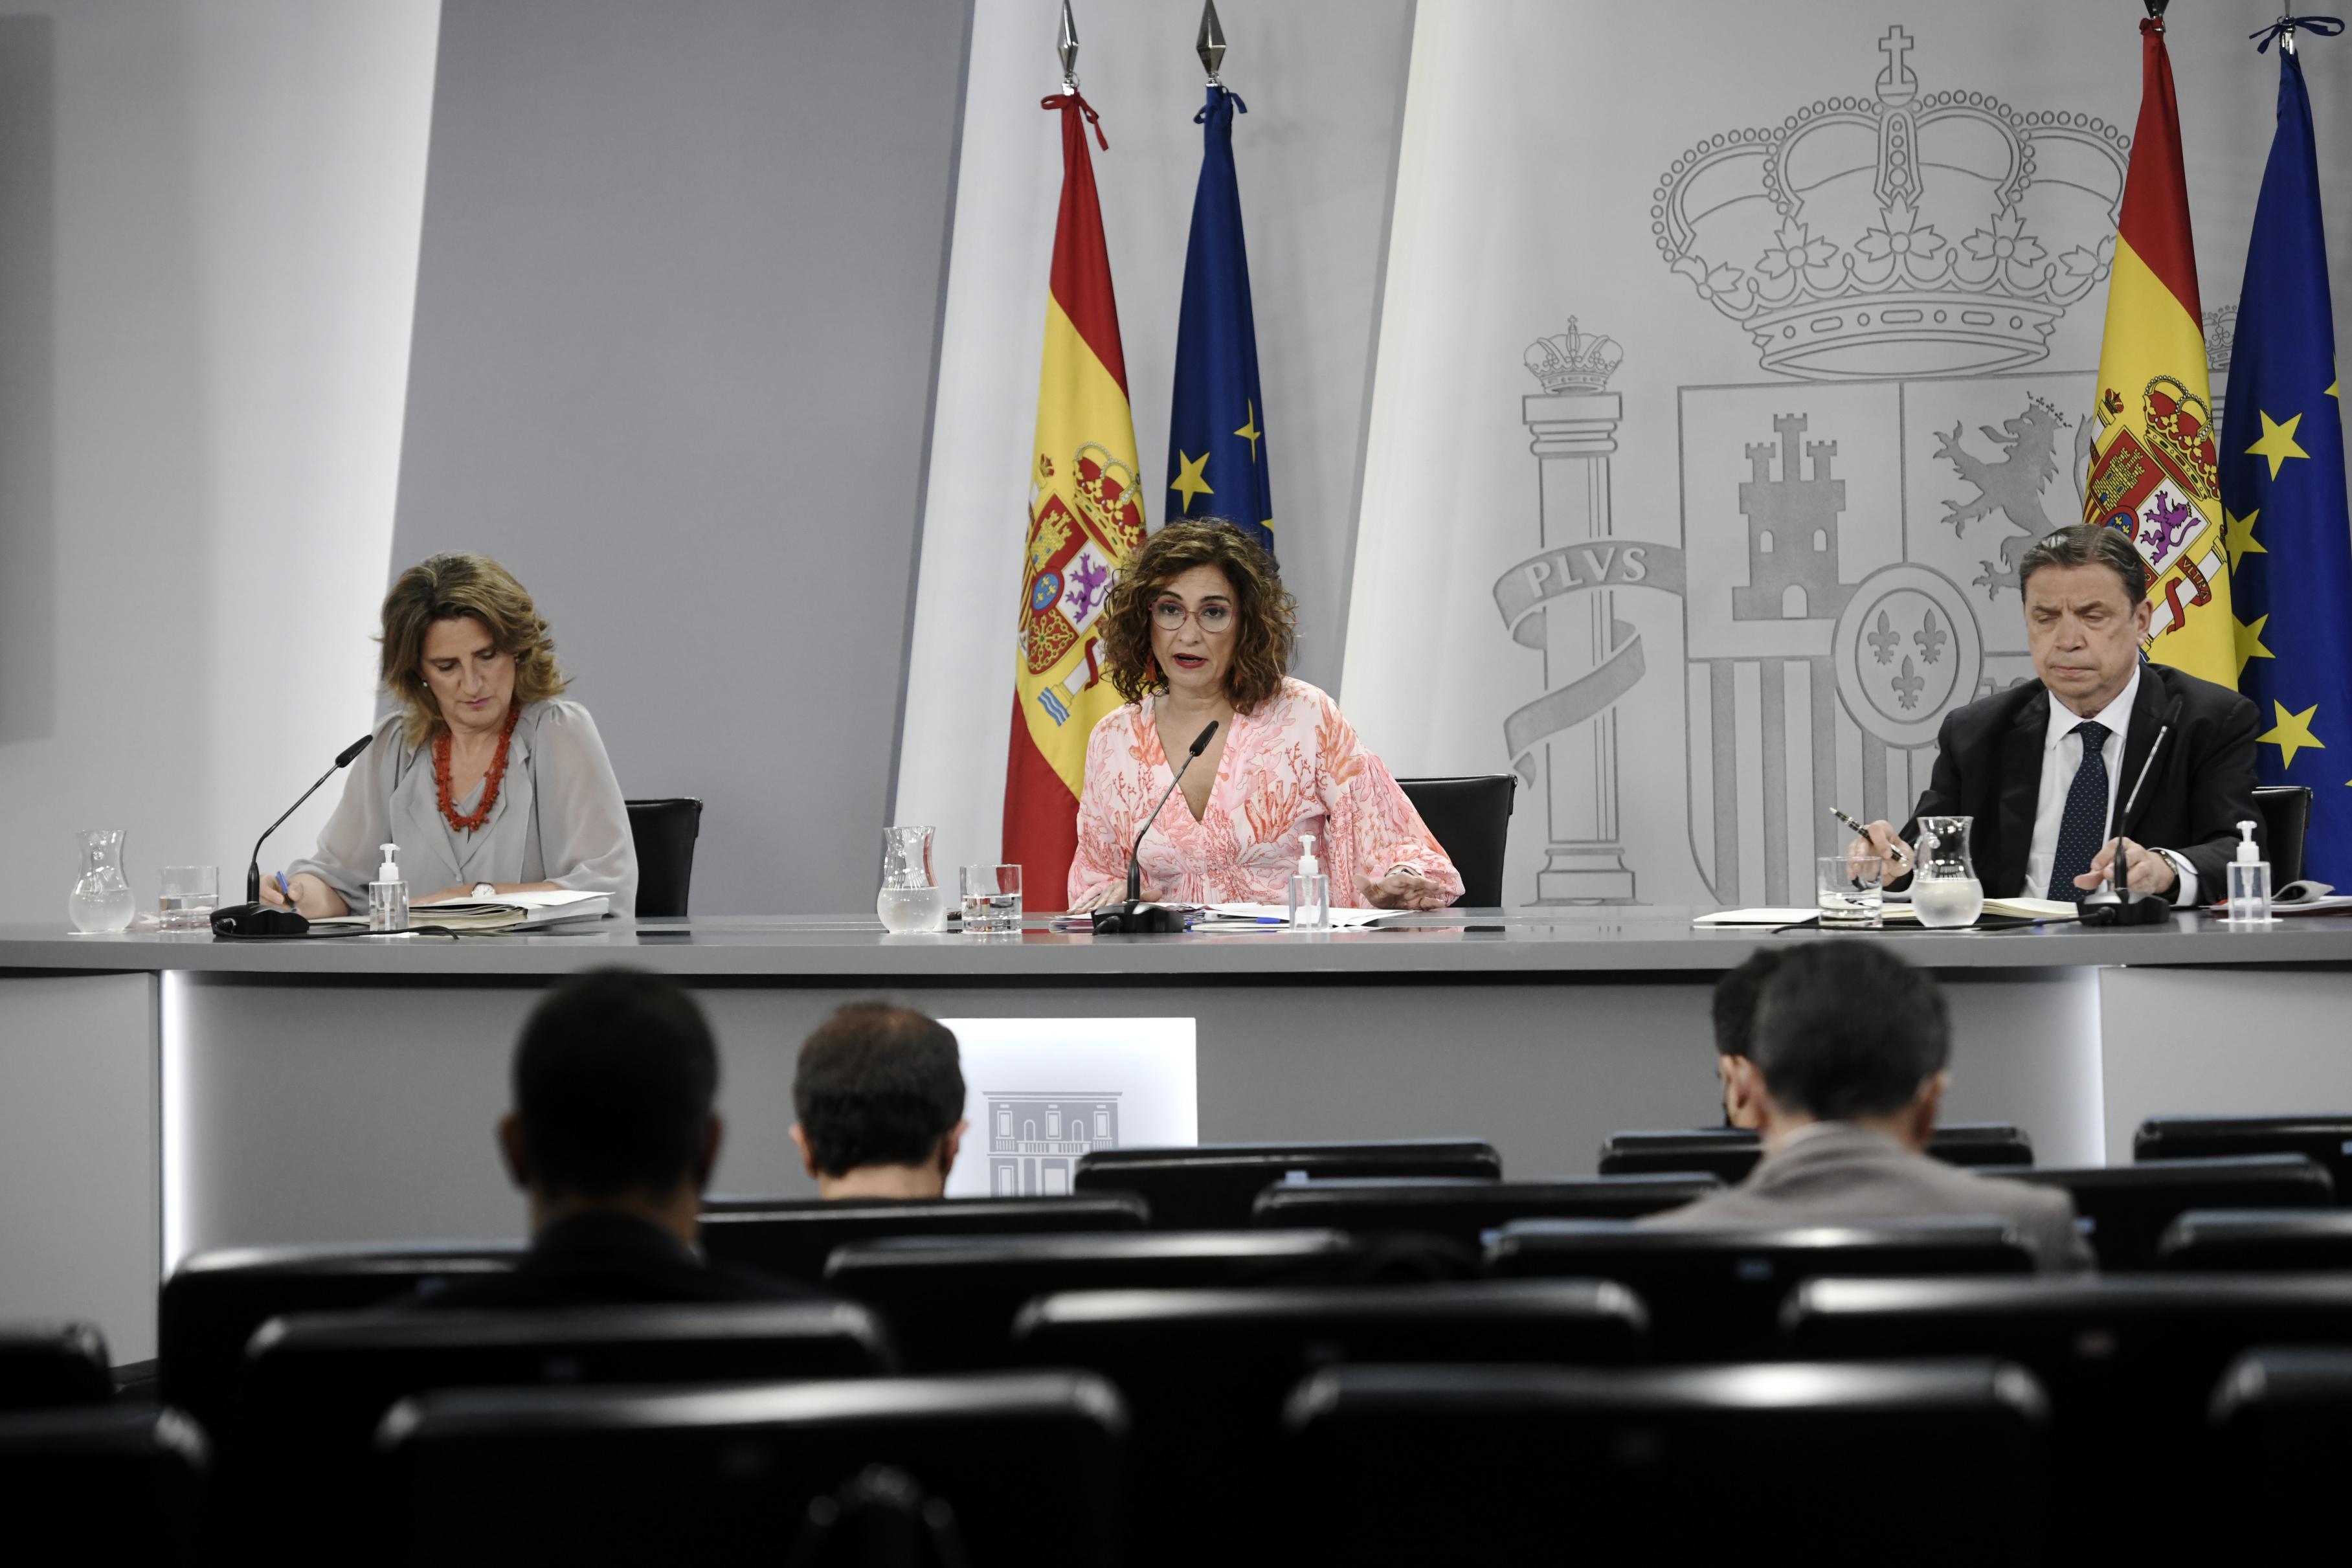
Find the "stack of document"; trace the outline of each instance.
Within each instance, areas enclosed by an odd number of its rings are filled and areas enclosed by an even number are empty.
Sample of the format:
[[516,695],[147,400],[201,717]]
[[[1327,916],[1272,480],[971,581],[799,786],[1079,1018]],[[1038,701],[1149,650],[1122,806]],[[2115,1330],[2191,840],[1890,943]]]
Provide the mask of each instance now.
[[[466,897],[411,904],[411,927],[431,927],[459,933],[492,932],[536,929],[574,921],[600,919],[610,910],[610,900],[606,894],[561,889],[509,893],[486,900]],[[366,927],[369,917],[363,912],[312,921],[313,927]]]
[[[1190,921],[1190,929],[1200,931],[1291,930],[1287,905],[1236,902],[1210,905]],[[1368,929],[1379,921],[1397,911],[1370,909],[1332,907],[1328,911],[1328,930]]]
[[[1813,908],[1780,907],[1725,910],[1694,917],[1692,924],[1698,927],[1774,926],[1799,924],[1815,919],[1820,911]],[[2078,905],[2062,900],[2020,897],[1985,899],[1983,915],[2051,922],[2075,921],[2081,917]],[[1918,924],[1918,914],[1911,904],[1890,901],[1883,905],[1882,919],[1886,925]]]

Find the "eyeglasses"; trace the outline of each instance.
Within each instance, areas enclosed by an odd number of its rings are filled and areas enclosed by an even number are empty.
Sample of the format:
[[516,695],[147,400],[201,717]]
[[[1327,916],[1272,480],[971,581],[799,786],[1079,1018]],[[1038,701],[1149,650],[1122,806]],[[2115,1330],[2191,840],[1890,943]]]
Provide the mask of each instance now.
[[1184,605],[1175,599],[1162,599],[1154,604],[1151,610],[1152,621],[1160,630],[1172,633],[1181,629],[1188,619],[1196,619],[1202,632],[1213,635],[1226,630],[1232,624],[1234,612],[1230,604],[1213,600],[1201,605],[1197,611],[1189,611]]

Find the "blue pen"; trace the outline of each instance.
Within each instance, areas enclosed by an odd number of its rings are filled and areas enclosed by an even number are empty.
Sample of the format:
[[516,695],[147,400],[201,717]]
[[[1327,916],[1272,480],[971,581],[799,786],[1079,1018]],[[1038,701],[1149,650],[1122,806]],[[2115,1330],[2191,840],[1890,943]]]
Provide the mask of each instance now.
[[288,905],[291,907],[293,903],[290,891],[290,887],[283,871],[279,870],[272,874],[282,895],[286,898]]

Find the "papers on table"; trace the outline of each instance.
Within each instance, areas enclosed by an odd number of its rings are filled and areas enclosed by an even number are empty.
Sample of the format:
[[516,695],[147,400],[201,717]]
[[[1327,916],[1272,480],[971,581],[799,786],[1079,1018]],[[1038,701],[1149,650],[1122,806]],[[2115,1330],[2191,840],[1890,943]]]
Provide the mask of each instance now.
[[[1192,920],[1192,929],[1206,931],[1290,930],[1288,906],[1280,904],[1234,902],[1211,905]],[[1330,930],[1367,929],[1396,910],[1333,907],[1328,910]]]
[[[600,919],[610,910],[610,899],[606,894],[563,889],[513,892],[487,900],[465,897],[411,904],[411,927],[432,927],[460,933],[492,932],[538,929],[562,923]],[[363,912],[311,921],[312,927],[365,928],[369,917]]]
[[[1818,910],[1800,907],[1760,907],[1721,910],[1695,917],[1691,924],[1698,928],[1777,927],[1805,923],[1817,918]],[[1982,910],[1985,916],[2047,922],[2073,921],[2080,918],[2079,907],[2063,900],[2021,898],[1986,898]],[[1883,923],[1893,927],[1920,924],[1916,910],[1908,904],[1888,901],[1882,910]]]

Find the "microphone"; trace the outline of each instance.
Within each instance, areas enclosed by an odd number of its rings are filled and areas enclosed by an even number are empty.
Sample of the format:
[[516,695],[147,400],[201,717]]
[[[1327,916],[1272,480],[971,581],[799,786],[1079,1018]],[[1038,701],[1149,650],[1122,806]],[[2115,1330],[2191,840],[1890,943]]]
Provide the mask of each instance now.
[[[2111,858],[2105,887],[2081,900],[2081,922],[2093,925],[2154,923],[2169,917],[2170,900],[2137,892],[2129,888],[2127,872],[2120,889],[2115,885],[2119,853]],[[2108,844],[2116,845],[2135,819],[2141,794],[2168,739],[2178,725],[2183,710],[2183,699],[2176,694],[2164,710],[2156,736],[2128,795],[2119,803],[2119,808],[2111,817]]]
[[247,899],[247,904],[258,904],[260,900],[259,849],[269,836],[336,773],[347,766],[372,744],[373,734],[370,732],[362,736],[336,756],[331,766],[284,813],[266,829],[257,841],[248,868]]
[[1193,760],[1198,760],[1221,726],[1218,721],[1211,721],[1191,744],[1183,760],[1176,768],[1171,784],[1147,817],[1131,847],[1124,903],[1094,910],[1091,926],[1096,934],[1181,931],[1181,920],[1170,924],[1168,912],[1146,907],[1140,896],[1139,854],[1141,843]]

